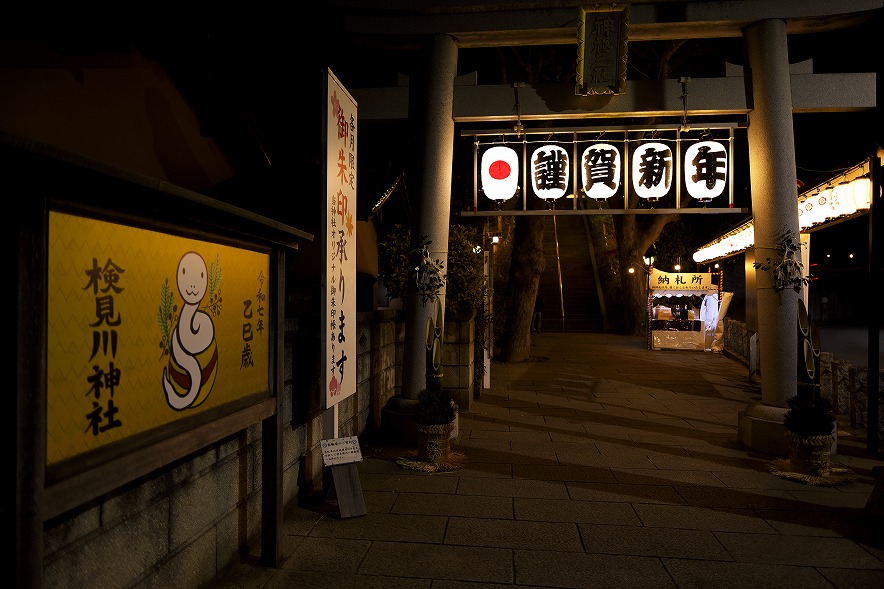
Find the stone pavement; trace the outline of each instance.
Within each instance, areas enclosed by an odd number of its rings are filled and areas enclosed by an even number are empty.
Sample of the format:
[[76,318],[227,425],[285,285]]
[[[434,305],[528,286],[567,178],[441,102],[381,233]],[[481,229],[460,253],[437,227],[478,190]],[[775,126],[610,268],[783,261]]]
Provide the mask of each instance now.
[[737,414],[761,394],[744,366],[718,353],[648,350],[644,338],[586,333],[541,333],[533,336],[530,363],[492,363],[490,384],[468,413],[461,413],[451,461],[456,470],[431,474],[401,467],[396,461],[414,450],[365,446],[358,468],[368,514],[341,519],[329,501],[317,508],[295,506],[287,515],[284,530],[284,560],[278,570],[242,563],[224,578],[221,589],[334,588],[422,588],[427,589],[588,587],[611,588],[884,588],[884,522],[864,511],[874,483],[873,468],[884,466],[884,457],[867,452],[864,432],[841,428],[834,462],[853,480],[835,487],[812,486],[770,473],[776,458],[746,450],[737,441]]

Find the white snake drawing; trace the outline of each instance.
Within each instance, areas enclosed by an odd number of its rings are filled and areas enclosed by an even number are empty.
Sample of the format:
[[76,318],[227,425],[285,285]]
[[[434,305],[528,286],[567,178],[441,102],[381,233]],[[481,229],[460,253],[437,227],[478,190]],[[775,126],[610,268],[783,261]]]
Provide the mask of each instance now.
[[177,392],[168,374],[168,368],[164,368],[163,383],[169,405],[177,410],[185,409],[196,401],[202,386],[202,368],[196,356],[206,350],[214,342],[214,325],[210,316],[199,309],[199,305],[206,294],[208,282],[207,267],[202,257],[197,252],[187,252],[179,261],[177,275],[177,284],[179,292],[184,301],[178,321],[171,338],[171,356],[190,376],[190,385],[186,394],[182,395]]

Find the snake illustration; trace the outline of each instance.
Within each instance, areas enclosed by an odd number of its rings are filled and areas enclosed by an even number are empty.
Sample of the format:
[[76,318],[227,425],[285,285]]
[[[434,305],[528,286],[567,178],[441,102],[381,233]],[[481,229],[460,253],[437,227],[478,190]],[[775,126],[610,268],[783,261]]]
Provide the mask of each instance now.
[[184,254],[179,262],[177,272],[177,286],[183,301],[183,306],[171,339],[171,353],[168,367],[164,368],[163,383],[168,403],[173,409],[180,410],[196,406],[203,402],[211,389],[217,372],[218,353],[214,333],[214,325],[210,316],[198,307],[207,292],[208,276],[206,263],[198,253],[192,251]]

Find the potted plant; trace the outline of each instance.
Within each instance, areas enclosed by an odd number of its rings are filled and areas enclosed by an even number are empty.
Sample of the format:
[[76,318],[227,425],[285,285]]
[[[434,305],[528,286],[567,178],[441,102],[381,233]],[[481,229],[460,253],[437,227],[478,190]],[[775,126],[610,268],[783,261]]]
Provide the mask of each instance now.
[[788,441],[790,466],[796,472],[810,476],[823,477],[829,475],[831,451],[834,441],[836,418],[831,412],[831,403],[829,399],[820,395],[817,387],[809,391],[800,391],[798,395],[788,399],[788,408],[783,423],[787,430],[786,436]]
[[450,451],[450,442],[456,427],[456,421],[458,408],[450,394],[441,388],[435,387],[419,391],[414,413],[414,419],[417,424],[417,460],[437,464],[446,462]]

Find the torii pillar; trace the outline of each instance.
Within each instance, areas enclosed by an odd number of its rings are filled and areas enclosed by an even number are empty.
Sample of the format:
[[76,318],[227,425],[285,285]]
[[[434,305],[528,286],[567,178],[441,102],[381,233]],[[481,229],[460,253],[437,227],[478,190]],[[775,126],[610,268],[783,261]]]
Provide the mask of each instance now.
[[[448,34],[435,34],[432,39],[432,47],[429,53],[424,110],[422,141],[420,160],[420,187],[416,224],[412,229],[416,237],[429,236],[429,257],[443,262],[443,273],[447,271],[447,261],[453,165],[454,135],[453,105],[458,51],[455,39]],[[424,304],[410,284],[406,305],[406,316],[401,396],[416,400],[418,392],[426,387],[426,332],[428,321],[433,318],[434,304]],[[444,285],[440,294],[444,314],[445,289]]]
[[[752,23],[743,32],[748,61],[746,84],[749,92],[749,115],[748,138],[753,218],[756,259],[775,258],[778,238],[788,229],[798,238],[797,184],[786,23],[778,18]],[[772,288],[772,272],[756,272],[756,290],[762,397],[760,402],[752,401],[738,417],[738,434],[740,443],[752,449],[778,455],[786,455],[783,420],[789,398],[797,393],[797,341],[798,301],[802,294],[790,289],[777,293]]]

